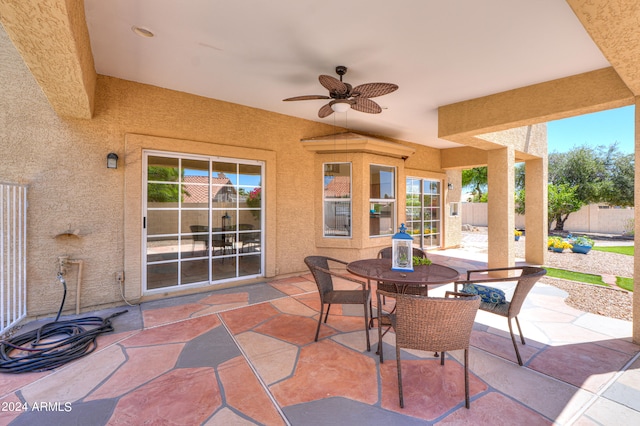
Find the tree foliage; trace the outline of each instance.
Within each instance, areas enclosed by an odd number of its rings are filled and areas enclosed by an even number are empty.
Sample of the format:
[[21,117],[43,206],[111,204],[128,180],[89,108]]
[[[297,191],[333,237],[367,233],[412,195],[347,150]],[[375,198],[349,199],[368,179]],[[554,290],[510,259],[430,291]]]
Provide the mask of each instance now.
[[522,190],[524,190],[525,184],[525,164],[523,163],[518,163],[515,167],[515,188],[517,191]]
[[602,189],[602,201],[612,205],[621,206],[625,207],[634,205],[634,171],[635,167],[634,160],[634,154],[619,155],[612,159],[611,163],[608,168],[608,176]]
[[487,197],[486,192],[488,181],[487,167],[476,167],[478,168],[467,169],[462,171],[462,187],[466,187],[472,189],[473,197],[473,202],[486,202]]
[[[555,230],[563,230],[564,224],[570,214],[577,211],[586,204],[604,202],[611,205],[624,206],[634,205],[634,154],[624,155],[619,152],[616,142],[607,147],[601,145],[596,149],[586,146],[576,147],[565,153],[551,153],[548,157],[548,209],[549,227],[555,222]],[[524,172],[516,169],[516,213],[523,214],[525,209],[524,178]]]
[[550,224],[555,221],[556,225],[556,230],[563,230],[564,224],[570,214],[579,210],[583,207],[586,203],[580,199],[577,193],[577,186],[570,186],[566,184],[558,184],[560,185],[548,184],[548,223]]
[[[176,184],[154,183],[149,183],[147,187],[147,199],[151,202],[173,202],[177,203],[180,197],[180,186]],[[148,181],[174,182],[178,182],[179,174],[177,168],[154,166],[149,166],[148,171]],[[182,192],[186,194],[186,190]]]
[[554,161],[549,160],[549,182],[555,185],[564,185],[567,187],[575,187],[575,196],[586,204],[600,201],[602,193],[603,183],[607,176],[605,159],[601,156],[593,149],[589,147],[583,146],[571,150],[565,153],[553,153],[548,157],[552,158],[561,157]]

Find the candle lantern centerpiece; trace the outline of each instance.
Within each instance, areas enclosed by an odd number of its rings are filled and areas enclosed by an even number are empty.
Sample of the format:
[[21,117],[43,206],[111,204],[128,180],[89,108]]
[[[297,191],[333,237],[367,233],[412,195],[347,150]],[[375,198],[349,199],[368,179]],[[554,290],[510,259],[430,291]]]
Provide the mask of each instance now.
[[412,257],[413,249],[412,245],[413,239],[410,235],[406,233],[406,229],[404,223],[402,223],[399,232],[392,237],[392,270],[397,271],[413,271],[413,261]]

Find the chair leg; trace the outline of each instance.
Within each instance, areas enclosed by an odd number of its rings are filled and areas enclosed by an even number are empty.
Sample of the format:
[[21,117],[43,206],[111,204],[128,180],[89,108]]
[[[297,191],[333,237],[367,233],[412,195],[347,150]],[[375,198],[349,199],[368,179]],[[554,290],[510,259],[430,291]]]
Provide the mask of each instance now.
[[[372,298],[373,297],[369,296],[369,325],[368,323],[369,329],[373,328],[373,323],[374,319],[373,312]],[[371,289],[371,285],[370,280],[367,280],[367,290],[370,294]]]
[[373,312],[373,302],[371,297],[370,302],[370,318],[369,316],[370,322],[370,328],[373,328],[374,317]]
[[367,303],[363,304],[364,310],[365,329],[366,335],[367,351],[370,352],[371,350],[370,344],[369,327],[370,324],[367,309]]
[[465,406],[468,410],[470,407],[469,386],[469,381],[468,360],[468,349],[464,349],[464,360],[465,388]]
[[401,367],[400,348],[399,348],[396,343],[396,349],[397,367],[398,379],[399,399],[399,403],[401,408],[404,408],[403,395],[402,376]]
[[328,304],[327,306],[327,310],[324,321],[326,324],[328,317],[329,313],[331,304]]
[[517,343],[514,335],[513,332],[511,320],[512,319],[508,318],[508,324],[511,337],[514,347],[519,365],[522,366],[523,364],[517,345]]
[[376,293],[378,307],[377,308],[378,330],[378,349],[377,353],[379,354],[380,363],[384,362],[383,356],[382,327],[382,316],[381,312],[382,312],[380,295]]
[[520,327],[519,321],[517,317],[518,316],[514,317],[516,322],[517,327],[520,335],[522,344],[525,345],[526,345],[525,339]]
[[321,310],[319,314],[319,318],[315,338],[316,343],[318,340],[319,332],[322,321],[322,317],[324,308],[324,303],[321,302]]

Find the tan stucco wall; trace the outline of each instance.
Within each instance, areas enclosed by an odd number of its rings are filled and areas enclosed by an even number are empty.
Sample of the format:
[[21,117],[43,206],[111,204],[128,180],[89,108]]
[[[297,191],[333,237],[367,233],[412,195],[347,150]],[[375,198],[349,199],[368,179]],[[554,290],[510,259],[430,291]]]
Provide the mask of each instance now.
[[[640,280],[634,281],[633,304],[633,330],[634,342],[640,344]],[[640,172],[636,168],[634,183],[635,216],[634,223],[634,235],[640,236]],[[634,238],[634,250],[636,254],[634,258],[634,277],[640,277],[640,238]],[[640,163],[640,132],[636,129],[635,136],[635,156],[634,160],[636,165]],[[635,112],[635,128],[640,130],[640,97],[636,97]]]
[[477,137],[505,146],[512,146],[516,152],[516,159],[519,160],[537,157],[546,157],[547,153],[547,128],[546,123],[525,126],[481,135]]
[[20,51],[22,57],[45,94],[54,110],[61,116],[91,118],[94,106],[94,93],[96,81],[96,74],[85,17],[84,2],[63,0],[31,0],[11,1],[1,0],[0,5],[0,18],[4,26],[3,37],[8,33]]
[[[445,238],[443,242],[443,247],[446,248],[458,247],[462,241],[462,222],[461,209],[462,187],[462,174],[461,170],[447,170],[443,188],[445,195],[445,204],[443,207],[443,217],[445,221],[444,230]],[[456,209],[453,213],[451,209],[453,203],[457,203]],[[452,184],[452,189],[448,189],[448,184]]]
[[488,268],[510,267],[515,265],[515,249],[513,233],[515,228],[514,211],[514,191],[515,187],[514,176],[514,149],[509,147],[488,151],[488,173],[487,180],[489,189],[488,196],[488,250],[489,254],[488,261]]
[[[305,271],[303,257],[326,249],[316,247],[316,222],[319,178],[318,154],[305,150],[300,140],[342,131],[332,126],[103,76],[97,78],[94,118],[90,120],[61,118],[54,113],[46,98],[4,32],[0,31],[0,51],[2,71],[0,76],[0,152],[2,159],[0,181],[29,183],[28,236],[28,315],[35,316],[54,313],[59,306],[62,290],[56,278],[58,256],[65,255],[84,261],[81,304],[84,309],[122,303],[116,273],[124,270],[126,296],[135,301],[140,295],[140,211],[143,203],[139,198],[143,173],[139,160],[143,148],[188,152],[265,160],[267,177],[266,275],[283,275]],[[369,232],[360,209],[368,206],[368,162],[397,166],[398,220],[404,218],[404,167],[411,162],[415,174],[445,177],[440,165],[439,151],[395,140],[416,149],[416,158],[407,160],[366,153],[349,155],[361,157],[360,181],[353,182],[360,198],[354,206],[354,219],[363,222],[359,226]],[[346,259],[372,255],[381,246],[390,245],[390,238],[370,239],[359,234],[352,241],[363,248],[359,251],[331,249],[329,253]],[[77,266],[71,266],[67,277],[69,292],[66,309],[75,309]],[[106,156],[110,151],[120,155],[118,169],[106,169]],[[55,236],[70,229],[80,229],[80,237]]]

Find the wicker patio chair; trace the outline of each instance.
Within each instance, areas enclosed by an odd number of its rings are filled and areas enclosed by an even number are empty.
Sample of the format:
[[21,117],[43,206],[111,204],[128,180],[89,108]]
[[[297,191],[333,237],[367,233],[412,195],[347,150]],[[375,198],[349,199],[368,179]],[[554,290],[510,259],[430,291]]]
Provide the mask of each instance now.
[[[339,273],[330,270],[329,261],[343,265],[347,265],[347,262],[323,256],[309,256],[304,259],[305,263],[308,267],[313,275],[319,291],[321,306],[317,329],[315,336],[315,341],[317,341],[324,311],[324,305],[327,304],[327,309],[324,320],[326,324],[331,304],[362,304],[363,306],[367,348],[370,352],[369,323],[369,313],[371,310],[371,293],[367,283]],[[359,284],[363,288],[355,290],[335,290],[333,283],[333,276]]]
[[[467,279],[462,281],[457,281],[453,287],[457,293],[459,285],[464,285],[460,291],[465,292],[480,294],[482,299],[479,309],[507,318],[509,330],[519,365],[523,365],[516,340],[513,331],[511,320],[515,318],[516,323],[522,344],[525,345],[525,340],[517,317],[526,298],[530,291],[538,280],[547,273],[544,268],[529,266],[524,266],[520,267],[515,267],[497,268],[477,270],[471,270],[467,272]],[[505,294],[500,291],[485,284],[489,283],[512,282],[517,281],[513,295],[510,301],[495,299],[495,292]],[[503,277],[492,277],[485,274],[499,272],[517,272],[521,272],[519,276]],[[484,278],[472,279],[473,274],[484,274]]]
[[[480,302],[480,297],[475,295],[469,295],[460,298],[460,294],[448,292],[448,295],[455,295],[455,298],[437,298],[403,294],[388,294],[396,298],[396,311],[391,316],[391,321],[396,337],[396,353],[399,397],[400,407],[404,408],[401,362],[401,348],[440,352],[441,365],[444,365],[444,352],[455,350],[464,350],[465,407],[470,408],[469,387],[468,356],[471,331]],[[382,344],[379,349],[382,355]]]
[[[382,331],[382,326],[390,327],[390,323],[387,318],[386,314],[384,315],[378,315],[378,328],[379,342],[381,342],[382,336],[387,333]],[[392,283],[388,283],[377,281],[377,288],[387,293],[396,293],[397,289],[396,285]],[[378,252],[377,258],[382,259],[392,259],[392,247],[385,247]],[[428,288],[413,287],[405,289],[405,294],[410,294],[427,295]],[[386,295],[382,295],[382,300],[378,293],[376,293],[377,309],[380,313],[382,305],[386,304]],[[424,258],[427,258],[426,253],[421,249],[414,247],[413,250],[413,256]],[[384,357],[380,354],[381,363]]]

